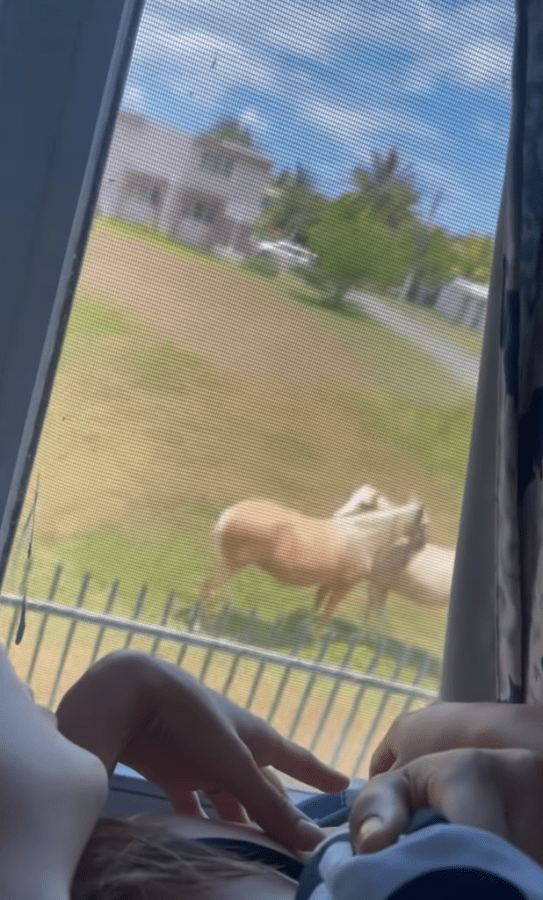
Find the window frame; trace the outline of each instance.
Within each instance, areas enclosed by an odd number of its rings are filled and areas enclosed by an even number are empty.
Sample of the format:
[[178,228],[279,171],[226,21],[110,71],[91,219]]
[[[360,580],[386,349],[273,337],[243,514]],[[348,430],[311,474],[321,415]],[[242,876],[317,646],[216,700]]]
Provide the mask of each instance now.
[[58,0],[45,11],[35,0],[0,0],[0,207],[0,467],[0,582],[1,586],[32,469],[90,229],[101,178],[143,8],[143,0]]

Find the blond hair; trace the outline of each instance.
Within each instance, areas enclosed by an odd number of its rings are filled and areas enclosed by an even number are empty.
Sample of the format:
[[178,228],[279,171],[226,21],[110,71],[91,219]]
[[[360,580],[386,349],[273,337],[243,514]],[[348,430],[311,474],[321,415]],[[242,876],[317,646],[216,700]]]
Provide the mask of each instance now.
[[242,859],[234,854],[222,852],[193,840],[175,837],[158,824],[111,818],[100,818],[83,853],[72,883],[71,900],[150,900],[171,890],[182,891],[186,897],[199,898],[207,894],[212,895],[217,883],[247,877],[260,876],[271,871],[265,864]]

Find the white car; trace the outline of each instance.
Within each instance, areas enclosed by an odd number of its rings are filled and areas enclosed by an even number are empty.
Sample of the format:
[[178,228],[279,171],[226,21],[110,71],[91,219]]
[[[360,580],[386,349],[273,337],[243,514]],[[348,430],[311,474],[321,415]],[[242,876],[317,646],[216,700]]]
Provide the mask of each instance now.
[[313,264],[316,260],[316,255],[303,247],[288,241],[283,240],[275,242],[260,242],[257,247],[257,256],[264,257],[273,258],[282,266],[287,267],[291,267],[299,265],[305,266]]

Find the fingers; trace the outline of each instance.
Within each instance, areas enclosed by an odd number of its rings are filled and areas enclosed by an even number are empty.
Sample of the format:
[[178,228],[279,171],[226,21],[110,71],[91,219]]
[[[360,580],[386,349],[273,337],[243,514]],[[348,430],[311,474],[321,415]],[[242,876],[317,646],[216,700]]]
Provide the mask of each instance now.
[[[251,820],[239,800],[231,794],[223,790],[208,790],[205,793],[222,819],[226,821],[249,824]],[[261,772],[262,776],[280,793],[289,801],[288,791],[279,777],[270,767],[262,767]]]
[[197,793],[193,791],[181,790],[176,790],[174,786],[166,791],[176,813],[186,815],[195,816],[199,818],[207,818],[207,817],[202,807]]
[[250,820],[242,804],[232,795],[224,791],[207,791],[206,795],[212,803],[222,820],[244,824],[249,824]]
[[389,747],[381,744],[373,754],[370,764],[369,773],[370,777],[386,772],[393,766],[397,759],[395,755]]
[[358,852],[373,852],[393,843],[406,826],[412,811],[427,808],[439,811],[454,824],[463,824],[493,832],[507,839],[509,833],[505,808],[504,782],[506,761],[501,760],[495,751],[468,750],[463,749],[443,752],[420,757],[394,771],[372,777],[368,782],[353,806],[349,822],[353,843]]
[[270,766],[266,766],[261,768],[261,772],[264,777],[279,791],[286,797],[288,798],[288,790],[279,775]]
[[281,737],[275,732],[276,737],[271,747],[266,763],[306,784],[325,792],[338,792],[347,788],[350,782],[349,778],[316,758],[310,751],[296,744]]
[[303,850],[312,850],[325,836],[324,832],[293,805],[284,787],[279,788],[270,777],[263,774],[250,755],[243,766],[239,766],[236,777],[230,780],[228,792],[236,797],[245,808],[251,819],[256,823],[269,835],[285,845]]
[[392,774],[377,776],[368,782],[353,806],[349,820],[349,826],[354,847],[357,852],[374,852],[387,846],[394,842],[407,825],[411,810],[409,794],[409,782],[400,772]]

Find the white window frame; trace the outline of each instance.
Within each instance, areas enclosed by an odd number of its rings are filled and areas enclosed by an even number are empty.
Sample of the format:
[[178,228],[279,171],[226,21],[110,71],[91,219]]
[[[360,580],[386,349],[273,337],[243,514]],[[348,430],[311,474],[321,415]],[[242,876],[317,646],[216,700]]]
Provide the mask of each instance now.
[[91,224],[94,207],[143,5],[143,0],[59,0],[45,6],[35,0],[0,0],[0,582],[1,586],[36,451]]

